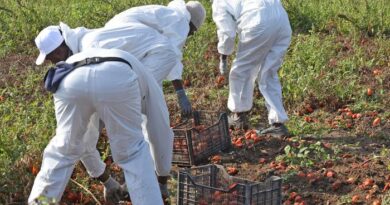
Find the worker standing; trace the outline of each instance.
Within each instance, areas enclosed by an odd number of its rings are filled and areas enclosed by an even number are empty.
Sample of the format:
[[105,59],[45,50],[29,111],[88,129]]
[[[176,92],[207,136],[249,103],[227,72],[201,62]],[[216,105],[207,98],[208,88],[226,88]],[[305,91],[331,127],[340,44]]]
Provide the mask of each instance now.
[[[283,106],[282,97],[282,90],[278,75],[284,56],[289,46],[292,33],[287,13],[279,0],[213,0],[212,7],[213,19],[217,26],[218,44],[218,51],[220,54],[220,74],[229,76],[229,88],[228,107],[232,114],[229,119],[231,125],[237,128],[248,128],[248,121],[247,116],[253,105],[253,92],[256,79],[260,91],[263,95],[268,112],[268,119],[270,127],[261,131],[262,134],[269,134],[275,136],[284,136],[289,134],[288,130],[284,124],[288,119],[287,114]],[[238,37],[238,43],[236,57],[233,62],[230,72],[227,67],[227,57],[234,52],[236,34]]]

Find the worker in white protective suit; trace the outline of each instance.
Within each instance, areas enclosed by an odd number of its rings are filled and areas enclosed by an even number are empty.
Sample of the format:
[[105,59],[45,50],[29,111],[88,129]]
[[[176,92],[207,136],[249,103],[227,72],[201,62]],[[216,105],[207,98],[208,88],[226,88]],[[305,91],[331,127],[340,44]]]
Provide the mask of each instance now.
[[[169,173],[171,167],[172,153],[169,148],[173,147],[173,133],[169,121],[169,113],[161,89],[155,80],[147,78],[144,82],[147,82],[153,85],[148,87],[153,87],[153,92],[149,91],[149,95],[143,98],[144,102],[142,112],[146,117],[146,131],[149,136],[155,136],[164,139],[160,141],[161,146],[155,149],[155,152],[161,152],[157,159],[159,165],[156,171],[160,169]],[[36,40],[36,44],[41,53],[36,62],[38,64],[42,64],[45,59],[55,63],[65,60],[73,53],[79,52],[77,44],[78,41],[74,41],[75,38],[68,39],[66,34],[67,30],[63,27],[53,26],[49,26],[40,32]],[[122,195],[123,188],[119,183],[109,176],[108,169],[105,172],[105,165],[100,158],[99,153],[96,148],[96,143],[89,143],[88,146],[82,156],[81,159],[89,174],[104,183],[104,193],[106,200],[116,203]],[[86,139],[91,138],[91,142],[99,135],[97,129],[89,130]],[[60,41],[62,43],[53,43],[53,39],[59,39],[54,42]],[[148,73],[147,69],[143,66],[141,68],[146,69],[142,72]],[[163,152],[160,149],[164,149],[169,151]],[[154,88],[158,89],[157,92]]]
[[279,0],[214,0],[212,4],[213,19],[217,26],[218,44],[218,52],[221,54],[220,59],[220,71],[222,75],[228,74],[227,61],[227,56],[232,54],[235,46],[235,38],[238,34],[238,49],[229,74],[229,87],[228,108],[233,112],[230,118],[230,124],[237,128],[248,128],[247,114],[253,106],[253,93],[256,78],[260,91],[265,99],[270,127],[261,131],[262,134],[269,134],[275,136],[281,136],[288,135],[288,131],[284,124],[288,119],[287,115],[282,102],[282,91],[280,82],[278,76],[278,71],[281,66],[283,58],[289,46],[292,33],[287,13]]
[[105,49],[115,48],[129,52],[145,65],[146,68],[149,69],[161,87],[162,85],[162,81],[167,78],[173,67],[180,62],[177,58],[177,48],[173,47],[166,37],[162,35],[153,29],[144,25],[135,23],[122,25],[114,28],[109,28],[87,29],[83,27],[72,29],[64,23],[60,22],[59,28],[67,46],[68,46],[72,53],[77,53],[86,49],[93,48],[107,48]]
[[[35,180],[28,200],[28,204],[38,204],[37,198],[41,196],[54,199],[59,202],[76,163],[84,155],[89,152],[87,145],[93,143],[96,148],[98,134],[88,135],[87,130],[93,129],[97,132],[98,123],[100,118],[105,123],[109,138],[114,161],[123,169],[126,182],[133,204],[144,205],[163,204],[148,146],[143,136],[141,127],[142,119],[142,109],[146,109],[146,113],[160,109],[164,111],[164,116],[159,118],[169,127],[169,121],[163,94],[157,83],[138,60],[126,52],[114,49],[94,49],[76,54],[67,59],[66,63],[74,63],[88,58],[103,57],[115,57],[123,59],[131,64],[131,67],[125,63],[116,61],[107,61],[98,64],[82,66],[72,71],[63,79],[54,95],[55,110],[57,123],[56,135],[49,143],[45,149],[41,168]],[[47,53],[41,53],[40,58],[50,57],[51,50],[60,44],[62,39],[57,38],[45,46]],[[112,183],[109,177],[105,183]],[[155,109],[148,111],[148,107]]]
[[[173,47],[166,37],[157,32],[156,30],[139,23],[129,23],[113,28],[105,28],[97,29],[84,35],[80,40],[79,48],[82,50],[93,48],[116,48],[133,54],[153,75],[162,90],[162,82],[169,74],[178,62],[180,62],[176,54],[177,48]],[[173,142],[173,135],[171,130],[162,130],[155,127],[146,126],[145,135],[150,145],[152,156],[154,160],[156,172],[162,194],[164,200],[168,198],[168,194],[167,181],[170,175],[172,162]],[[102,173],[101,169],[94,166],[100,160],[100,156],[87,156],[81,159],[91,176],[97,176],[93,173]],[[188,113],[191,111],[191,106],[185,94],[180,98],[182,103],[189,107]],[[153,120],[160,120],[154,117],[148,117],[147,122]],[[154,113],[150,113],[152,116]]]
[[[60,23],[60,27],[65,43],[73,53],[93,48],[104,48],[108,49],[113,48],[120,49],[128,52],[135,56],[153,75],[162,89],[162,81],[167,78],[171,71],[180,60],[177,55],[178,49],[171,44],[167,38],[154,29],[142,24],[134,23],[123,24],[114,28],[102,28],[90,30],[80,28],[74,29],[70,29],[65,23]],[[171,130],[162,130],[155,127],[150,127],[146,126],[146,132],[144,133],[147,138],[150,145],[152,156],[154,160],[162,194],[165,200],[168,197],[167,181],[169,177],[172,163],[173,135]],[[96,166],[100,160],[100,156],[94,152],[90,152],[96,156],[87,155],[81,159],[89,174],[93,177],[100,175],[103,171],[101,166]],[[179,97],[181,104],[190,108],[186,112],[191,112],[191,106],[184,92],[184,96]],[[148,118],[154,120],[159,120],[155,118]]]
[[187,38],[200,28],[204,22],[206,15],[206,11],[200,2],[196,1],[190,1],[186,3],[182,0],[173,0],[167,6],[159,5],[148,5],[136,7],[133,7],[118,14],[106,23],[105,28],[114,28],[129,23],[140,23],[146,25],[155,29],[168,38],[172,45],[178,48],[177,52],[179,61],[169,74],[168,79],[171,80],[177,94],[179,102],[182,108],[186,106],[187,102],[184,87],[183,89],[182,80],[183,66],[181,62],[182,56],[182,50]]

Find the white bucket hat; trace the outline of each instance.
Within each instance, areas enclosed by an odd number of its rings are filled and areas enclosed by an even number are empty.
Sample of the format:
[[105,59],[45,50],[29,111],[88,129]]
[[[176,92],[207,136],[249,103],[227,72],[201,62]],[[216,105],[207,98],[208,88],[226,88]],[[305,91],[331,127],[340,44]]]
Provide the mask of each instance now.
[[191,21],[198,30],[200,27],[204,22],[206,17],[206,13],[205,9],[201,3],[197,1],[190,1],[186,3],[186,7],[191,16]]
[[40,53],[37,59],[36,58],[36,63],[37,65],[41,65],[44,61],[46,57],[46,55],[50,53],[60,46],[64,40],[64,39],[61,34],[58,26],[49,26],[47,27],[41,31],[35,39],[35,43],[40,52]]

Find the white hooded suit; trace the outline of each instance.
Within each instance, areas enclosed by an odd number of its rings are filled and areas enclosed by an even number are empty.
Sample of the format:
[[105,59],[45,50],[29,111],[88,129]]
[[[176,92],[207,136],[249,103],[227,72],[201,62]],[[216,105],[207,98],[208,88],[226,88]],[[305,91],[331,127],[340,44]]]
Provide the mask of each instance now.
[[114,28],[129,23],[140,23],[150,27],[156,30],[168,38],[172,45],[177,48],[178,61],[176,65],[172,70],[169,76],[169,79],[182,79],[183,67],[181,62],[182,56],[182,51],[189,33],[189,25],[191,18],[191,14],[187,11],[185,2],[182,0],[172,0],[167,6],[159,5],[149,5],[134,7],[124,11],[116,15],[104,25],[107,28]]
[[234,48],[236,35],[238,35],[238,49],[229,76],[229,89],[228,108],[233,112],[245,112],[251,110],[253,103],[253,92],[256,78],[260,90],[265,99],[268,115],[269,123],[284,123],[288,118],[282,102],[282,98],[281,85],[278,76],[278,72],[290,43],[292,33],[287,13],[279,0],[214,0],[212,5],[213,15],[213,19],[217,26],[218,41],[218,53],[226,55],[232,55]]

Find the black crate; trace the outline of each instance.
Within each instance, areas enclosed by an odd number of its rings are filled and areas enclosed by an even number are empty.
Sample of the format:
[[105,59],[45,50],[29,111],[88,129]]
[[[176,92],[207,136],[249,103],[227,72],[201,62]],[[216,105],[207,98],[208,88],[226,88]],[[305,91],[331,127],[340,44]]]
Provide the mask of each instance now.
[[272,176],[268,178],[263,182],[250,181],[236,177],[230,176],[221,165],[212,165],[208,165],[192,168],[180,169],[178,176],[178,186],[177,205],[281,205],[282,201],[281,193],[282,179],[276,176]]
[[181,166],[187,166],[198,165],[203,162],[209,157],[221,151],[229,149],[231,146],[231,141],[228,128],[227,113],[222,113],[206,111],[195,111],[192,118],[185,121],[186,122],[181,123],[173,128],[174,135],[173,154],[173,158],[172,163]]

